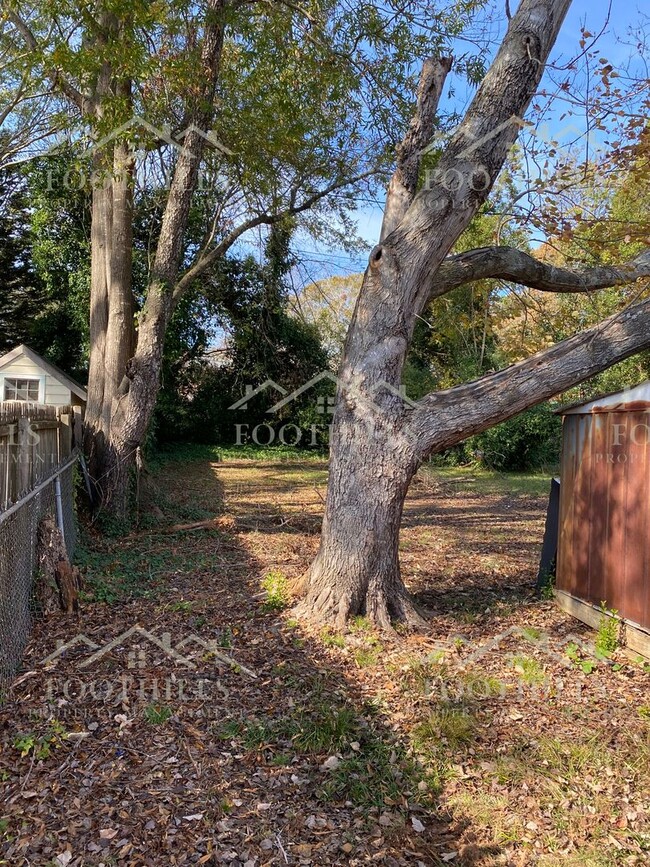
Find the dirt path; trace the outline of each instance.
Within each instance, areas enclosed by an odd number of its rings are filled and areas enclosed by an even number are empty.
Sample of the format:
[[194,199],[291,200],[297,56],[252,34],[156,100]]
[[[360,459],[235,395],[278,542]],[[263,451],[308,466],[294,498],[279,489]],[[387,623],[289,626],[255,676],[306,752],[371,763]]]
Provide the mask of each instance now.
[[[344,634],[304,629],[285,607],[285,579],[301,574],[316,549],[327,468],[319,463],[168,463],[155,475],[153,493],[158,519],[125,540],[92,540],[79,555],[88,577],[89,596],[79,620],[55,618],[37,624],[22,674],[0,712],[2,811],[0,815],[0,863],[15,865],[223,865],[344,864],[419,865],[604,865],[649,863],[650,676],[643,665],[618,652],[611,661],[596,661],[581,643],[595,636],[531,594],[543,523],[543,500],[536,496],[478,492],[424,474],[415,484],[406,509],[401,551],[406,581],[432,617],[430,636],[376,635],[361,618]],[[169,525],[218,518],[213,528],[169,533]]]

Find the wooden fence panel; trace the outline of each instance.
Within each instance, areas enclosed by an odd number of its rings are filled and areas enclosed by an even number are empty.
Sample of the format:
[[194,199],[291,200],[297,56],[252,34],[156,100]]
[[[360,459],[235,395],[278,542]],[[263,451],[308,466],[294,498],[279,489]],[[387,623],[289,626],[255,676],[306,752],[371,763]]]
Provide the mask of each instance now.
[[0,406],[0,511],[4,510],[48,476],[72,453],[73,448],[79,444],[80,437],[78,415],[71,406],[61,407],[47,406],[22,402],[2,402]]

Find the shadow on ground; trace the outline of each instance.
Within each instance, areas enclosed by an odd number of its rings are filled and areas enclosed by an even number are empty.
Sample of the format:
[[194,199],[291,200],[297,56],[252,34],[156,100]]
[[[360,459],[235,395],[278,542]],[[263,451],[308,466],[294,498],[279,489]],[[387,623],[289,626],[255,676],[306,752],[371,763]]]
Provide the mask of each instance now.
[[[292,620],[282,580],[261,585],[270,572],[291,578],[302,573],[316,550],[326,471],[314,463],[168,462],[156,472],[140,531],[124,539],[106,540],[87,534],[81,555],[90,593],[79,619],[52,618],[36,624],[23,671],[0,713],[3,811],[0,815],[0,854],[11,865],[230,865],[234,867],[293,864],[468,865],[610,865],[599,854],[614,846],[633,864],[649,808],[647,788],[638,783],[648,769],[640,719],[621,730],[620,706],[642,705],[649,679],[643,672],[603,668],[597,680],[542,655],[541,632],[560,638],[574,625],[550,605],[529,598],[544,510],[530,500],[520,509],[504,495],[449,497],[445,492],[415,491],[406,511],[402,556],[406,581],[432,612],[432,635],[377,635],[362,618],[341,634],[307,627]],[[42,660],[79,633],[85,636],[46,665]],[[461,631],[468,641],[437,651],[440,641]],[[487,647],[481,668],[466,663],[471,650]],[[507,633],[512,624],[527,624],[529,637]],[[175,524],[206,521],[198,528],[173,531]],[[489,648],[499,633],[508,635],[501,648]],[[601,739],[584,746],[584,730]]]
[[[23,671],[0,713],[3,741],[0,771],[4,796],[0,853],[12,865],[309,864],[379,863],[389,865],[442,863],[441,854],[457,851],[458,828],[438,800],[439,777],[430,777],[414,756],[409,741],[394,731],[383,705],[350,675],[349,667],[323,654],[323,644],[263,600],[259,583],[267,568],[252,553],[245,539],[257,533],[235,526],[170,533],[170,525],[208,515],[223,518],[229,501],[219,472],[207,472],[204,463],[167,466],[153,484],[141,530],[123,539],[102,539],[87,530],[80,558],[86,573],[88,598],[78,619],[51,618],[36,624]],[[278,492],[292,491],[291,473],[301,468],[283,465],[279,472],[289,476]],[[461,863],[471,864],[495,847],[477,847]],[[252,526],[259,516],[258,500],[247,515]],[[374,645],[360,632],[357,649]],[[247,510],[235,509],[242,521]]]

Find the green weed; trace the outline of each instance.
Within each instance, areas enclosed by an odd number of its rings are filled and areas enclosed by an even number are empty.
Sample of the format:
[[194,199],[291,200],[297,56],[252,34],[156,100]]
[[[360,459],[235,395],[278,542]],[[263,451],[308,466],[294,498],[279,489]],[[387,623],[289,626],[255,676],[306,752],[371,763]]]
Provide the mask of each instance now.
[[13,745],[20,753],[21,757],[25,757],[32,754],[36,760],[41,760],[49,758],[53,750],[61,746],[63,741],[67,739],[68,734],[62,724],[56,720],[52,720],[48,725],[44,733],[40,734],[33,732],[18,735],[13,741]]
[[613,609],[608,609],[605,602],[601,602],[601,617],[595,641],[596,650],[598,655],[608,659],[615,652],[619,645],[619,634],[620,624],[617,618],[617,611]]
[[325,703],[317,705],[313,710],[301,712],[295,719],[296,733],[292,739],[296,748],[303,752],[314,753],[335,752],[354,739],[358,731],[358,720],[355,711],[348,707],[333,707]]
[[217,640],[217,644],[222,648],[227,649],[231,649],[233,646],[233,640],[232,633],[229,627],[225,627],[219,634]]
[[349,627],[352,632],[371,633],[374,629],[373,625],[369,618],[359,615],[353,618],[350,622]]
[[443,740],[451,749],[456,749],[467,744],[473,739],[476,729],[476,720],[465,707],[446,704],[436,709],[422,722],[415,727],[413,735],[415,748],[425,752]]
[[586,674],[591,674],[597,666],[596,661],[591,658],[583,656],[578,647],[574,642],[570,642],[565,649],[566,656],[573,662],[575,666],[579,668]]
[[518,655],[513,657],[512,661],[514,669],[525,683],[532,685],[544,682],[545,678],[545,673],[543,668],[539,662],[533,658],[527,657],[522,655]]
[[326,628],[321,631],[321,639],[324,645],[331,647],[344,648],[346,644],[344,636],[339,633],[333,632],[328,628]]
[[262,579],[261,586],[266,593],[266,597],[263,603],[264,610],[270,612],[282,611],[289,605],[290,599],[289,588],[287,578],[280,571],[271,571]]
[[486,699],[498,696],[504,696],[507,688],[506,685],[496,677],[473,671],[470,671],[463,674],[460,678],[460,684],[462,688],[461,697],[466,697],[470,699]]
[[166,706],[152,703],[144,709],[144,719],[151,725],[160,725],[166,723],[171,717],[173,712],[172,709]]
[[367,667],[372,667],[378,663],[383,648],[381,644],[377,643],[374,643],[369,646],[359,648],[354,651],[354,659],[358,667],[362,668]]

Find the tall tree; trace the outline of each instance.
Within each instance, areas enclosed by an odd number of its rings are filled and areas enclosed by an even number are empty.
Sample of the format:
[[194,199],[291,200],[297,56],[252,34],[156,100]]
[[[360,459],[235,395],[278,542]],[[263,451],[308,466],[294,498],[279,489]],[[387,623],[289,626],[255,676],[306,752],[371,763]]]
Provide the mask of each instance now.
[[426,457],[488,428],[649,346],[650,301],[634,304],[603,322],[508,368],[466,384],[427,395],[412,408],[400,399],[398,390],[416,319],[429,299],[471,281],[498,277],[550,292],[584,291],[625,284],[650,274],[650,253],[642,254],[625,266],[595,266],[578,273],[539,261],[512,247],[483,248],[447,256],[487,197],[520,130],[520,123],[540,82],[549,55],[570,4],[570,0],[521,0],[492,64],[458,128],[440,154],[430,184],[418,189],[419,155],[432,134],[431,124],[449,60],[433,60],[424,68],[416,115],[398,154],[397,171],[389,189],[384,225],[378,245],[372,250],[346,343],[332,434],[329,484],[319,551],[307,577],[300,610],[308,616],[343,623],[351,614],[364,613],[381,626],[388,627],[394,618],[417,624],[422,623],[400,576],[398,541],[403,502],[413,475]]
[[[392,120],[405,112],[413,64],[461,26],[478,2],[461,2],[442,13],[433,2],[401,5],[397,15],[390,4],[368,3],[356,8],[338,0],[302,4],[207,0],[189,7],[169,0],[154,4],[139,0],[116,3],[94,0],[82,9],[68,0],[55,6],[40,0],[10,0],[7,4],[8,40],[38,81],[48,81],[93,137],[89,395],[86,424],[91,466],[104,494],[105,507],[122,514],[127,510],[128,471],[147,430],[158,391],[165,333],[179,299],[249,231],[303,214],[309,229],[322,233],[337,224],[342,238],[351,230],[346,214],[354,202],[353,191],[363,188],[384,164],[391,145]],[[140,147],[156,158],[147,164],[164,191],[152,220],[147,287],[136,305],[132,283],[133,200],[135,183],[148,183],[133,153]],[[230,171],[220,191],[204,188],[201,166]],[[202,237],[191,236],[192,205],[203,204]],[[146,127],[131,122],[134,113],[146,117]]]
[[31,256],[30,216],[24,179],[18,173],[5,170],[0,170],[0,187],[2,191],[0,201],[0,355],[21,343],[26,342],[31,338],[34,320],[41,307],[44,295],[42,286],[30,260]]

